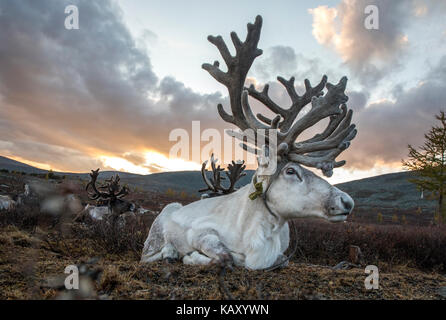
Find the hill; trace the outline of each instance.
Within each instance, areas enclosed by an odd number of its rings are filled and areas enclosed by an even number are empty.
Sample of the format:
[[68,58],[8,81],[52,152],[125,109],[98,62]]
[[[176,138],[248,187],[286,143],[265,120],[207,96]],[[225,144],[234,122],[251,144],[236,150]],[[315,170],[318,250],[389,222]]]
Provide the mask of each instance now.
[[[396,211],[406,213],[413,213],[417,210],[421,210],[424,213],[432,213],[435,207],[435,202],[420,198],[420,193],[413,184],[408,181],[411,173],[407,172],[399,172],[346,182],[336,185],[340,189],[350,194],[355,201],[355,212],[367,212],[367,214],[374,213],[373,217],[379,212],[385,215],[390,215]],[[200,171],[187,171],[156,173],[148,175],[142,175],[122,172],[110,171],[104,171],[100,173],[99,179],[105,179],[117,173],[119,174],[123,183],[142,190],[159,192],[163,193],[170,189],[179,192],[183,191],[191,195],[199,195],[198,190],[205,187]],[[6,169],[10,171],[21,171],[29,173],[46,173],[47,171],[40,169],[0,156],[0,169]],[[89,178],[88,173],[55,173],[73,178],[88,180]],[[237,185],[239,187],[245,185],[251,181],[253,170],[248,170],[247,175],[240,180]],[[428,219],[432,219],[431,214]]]
[[5,169],[5,170],[22,172],[31,173],[45,173],[48,171],[40,169],[39,169],[21,162],[17,161],[1,156],[0,157],[0,169]]

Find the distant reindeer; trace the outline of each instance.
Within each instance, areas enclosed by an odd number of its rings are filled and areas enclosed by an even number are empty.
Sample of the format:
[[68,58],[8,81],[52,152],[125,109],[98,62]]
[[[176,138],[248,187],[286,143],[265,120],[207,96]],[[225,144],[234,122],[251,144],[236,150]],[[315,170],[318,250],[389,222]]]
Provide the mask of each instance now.
[[113,223],[123,213],[135,210],[135,205],[132,203],[123,199],[122,198],[129,194],[129,190],[127,186],[120,187],[120,178],[118,174],[110,178],[105,180],[103,184],[98,186],[96,185],[99,174],[99,169],[95,170],[91,170],[90,176],[91,180],[86,186],[86,190],[88,194],[89,199],[96,200],[99,206],[95,206],[87,205],[84,209],[74,220],[79,221],[87,214],[95,220],[101,220],[107,216],[111,216]]
[[[238,180],[247,174],[243,172],[247,165],[244,165],[244,161],[232,161],[232,164],[228,164],[228,170],[224,173],[226,173],[226,178],[221,176],[221,172],[225,170],[219,166],[215,166],[218,159],[215,159],[213,153],[210,160],[212,173],[212,178],[208,178],[206,174],[207,171],[206,168],[208,161],[206,160],[202,165],[201,173],[203,180],[208,188],[200,189],[199,192],[208,192],[204,194],[203,193],[202,198],[213,197],[228,194],[236,191],[235,186]],[[227,177],[229,181],[229,186],[226,187],[222,185],[222,180],[225,180]]]
[[[258,15],[254,24],[248,24],[248,32],[245,42],[241,41],[235,32],[230,33],[237,55],[232,56],[221,36],[209,36],[208,40],[217,47],[227,66],[227,72],[221,70],[217,61],[212,64],[204,64],[203,68],[228,89],[232,114],[228,114],[219,103],[218,111],[223,120],[242,129],[277,129],[277,144],[264,145],[258,159],[258,166],[251,183],[235,192],[223,196],[200,200],[185,206],[175,203],[167,205],[153,223],[143,249],[141,262],[150,262],[162,259],[181,259],[186,264],[209,264],[215,262],[224,265],[234,264],[251,269],[264,269],[286,261],[284,254],[289,245],[289,232],[288,221],[295,218],[318,217],[334,222],[346,220],[354,205],[352,198],[302,166],[320,168],[325,176],[332,176],[332,169],[344,165],[346,161],[335,161],[336,157],[349,146],[357,131],[351,123],[352,113],[344,104],[349,98],[344,94],[347,78],[343,77],[337,85],[329,84],[325,75],[315,88],[305,79],[306,92],[302,95],[297,94],[294,85],[294,78],[288,80],[278,77],[278,81],[284,86],[292,102],[292,106],[285,110],[270,99],[267,84],[261,92],[252,87],[244,88],[246,76],[255,58],[263,53],[257,48],[263,19]],[[327,117],[329,121],[325,131],[305,141],[294,142],[304,131]],[[248,96],[258,100],[278,116],[271,119],[259,114],[254,116],[248,102]],[[276,171],[272,175],[267,171],[270,161],[277,161]],[[311,101],[311,109],[299,118],[298,114]],[[244,149],[253,152],[253,148],[244,143]],[[328,91],[323,93],[324,86]]]
[[10,196],[4,195],[0,195],[0,211],[5,210],[13,210],[16,206],[16,201],[13,200]]

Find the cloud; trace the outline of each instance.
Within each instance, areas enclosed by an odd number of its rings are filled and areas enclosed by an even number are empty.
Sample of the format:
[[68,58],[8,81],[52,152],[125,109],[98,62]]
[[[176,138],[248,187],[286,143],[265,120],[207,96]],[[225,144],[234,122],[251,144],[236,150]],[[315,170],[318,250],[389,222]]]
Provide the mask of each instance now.
[[369,94],[367,92],[359,91],[347,91],[346,93],[349,98],[348,102],[349,108],[351,108],[355,113],[358,112],[362,111],[365,107],[367,103],[369,98]]
[[[401,83],[393,83],[388,87],[392,97],[378,101],[370,101],[370,93],[366,91],[347,90],[346,94],[349,96],[348,106],[354,111],[352,122],[356,124],[358,129],[358,135],[353,141],[351,147],[339,156],[339,159],[347,159],[347,164],[345,168],[350,169],[371,170],[383,165],[401,170],[401,160],[407,156],[407,144],[417,146],[422,145],[424,140],[424,134],[435,122],[434,114],[438,114],[440,110],[446,110],[446,55],[434,66],[423,75],[420,75],[420,81],[415,87],[407,88]],[[269,81],[270,88],[269,92],[272,99],[278,104],[286,108],[290,105],[290,100],[284,88],[276,81]],[[299,140],[303,140],[323,130],[328,121],[324,120],[317,125],[303,133]],[[259,112],[271,117],[272,113],[258,102],[251,98],[251,105],[254,111]],[[302,74],[300,78],[296,78],[296,89],[301,95],[304,91],[301,81],[304,78]],[[275,70],[272,63],[266,73],[270,79],[273,74],[279,74],[280,65]],[[264,85],[254,79],[250,79],[259,91]],[[297,56],[287,55],[288,59],[300,61]],[[290,76],[299,73],[294,70],[288,70]],[[329,77],[330,81],[335,82],[337,77]],[[305,113],[308,109],[309,105],[301,111]]]
[[[201,129],[210,128],[222,129],[229,126],[217,116],[216,105],[221,102],[229,111],[229,102],[221,93],[201,94],[172,77],[160,78],[154,73],[148,52],[152,42],[162,40],[148,30],[143,35],[147,49],[131,36],[122,20],[122,14],[114,2],[106,0],[95,1],[24,0],[4,2],[0,14],[0,150],[0,154],[33,161],[66,171],[84,171],[99,167],[118,159],[153,172],[175,168],[179,162],[172,163],[153,154],[149,158],[148,151],[167,154],[173,143],[168,141],[169,132],[175,128],[190,129],[191,120],[201,120]],[[380,162],[397,163],[407,154],[407,144],[420,145],[424,134],[434,122],[433,114],[445,109],[446,93],[446,57],[440,64],[428,72],[418,86],[408,89],[398,84],[389,85],[393,99],[370,103],[368,91],[349,91],[349,105],[355,112],[353,120],[358,126],[359,133],[351,148],[340,156],[348,160],[348,168],[368,169]],[[360,75],[362,81],[371,82],[394,65],[376,62],[391,61],[405,50],[403,45],[397,41],[404,34],[405,18],[381,17],[382,34],[369,34],[356,27],[364,10],[352,10],[366,1],[345,1],[335,8],[319,7],[313,10],[315,36],[319,42],[333,48],[344,58],[346,64]],[[333,83],[342,76],[337,68],[326,68],[318,58],[309,58],[284,45],[267,48],[254,66],[251,80],[270,84],[271,97],[280,105],[289,106],[289,98],[281,85],[273,79],[278,75],[296,78],[296,91],[303,93],[303,78],[309,78],[314,86],[325,72]],[[64,7],[72,3],[79,7],[80,30],[66,30],[64,26]],[[400,1],[380,2],[380,8],[391,15],[411,10],[402,8]],[[252,102],[254,110],[268,115],[263,106]],[[306,133],[307,137],[323,128],[323,123]],[[428,1],[427,17],[433,8]]]
[[436,67],[430,69],[417,86],[406,90],[399,88],[395,93],[395,101],[385,100],[373,103],[355,113],[353,120],[358,126],[358,134],[351,146],[345,153],[344,157],[348,162],[348,166],[361,169],[371,169],[378,163],[394,164],[399,167],[401,159],[407,158],[407,145],[419,146],[424,143],[424,135],[436,122],[434,115],[439,114],[440,110],[446,111],[446,56],[444,56]]
[[263,55],[259,57],[253,67],[253,72],[256,76],[258,78],[264,81],[268,81],[275,78],[279,75],[285,78],[289,78],[297,71],[298,65],[298,58],[293,48],[286,46],[274,46],[267,49]]
[[[153,71],[150,59],[144,47],[138,45],[124,24],[120,9],[113,1],[103,0],[91,2],[86,0],[72,1],[46,0],[37,1],[26,0],[22,1],[10,1],[3,3],[0,24],[0,138],[10,143],[0,148],[0,152],[30,159],[36,159],[57,168],[68,168],[70,164],[74,170],[84,171],[92,166],[91,162],[80,160],[77,165],[63,159],[64,151],[67,158],[89,158],[101,155],[124,157],[128,152],[138,154],[150,148],[166,154],[172,143],[167,140],[171,129],[179,127],[189,128],[192,120],[201,120],[204,126],[219,128],[225,127],[225,123],[216,117],[216,104],[225,100],[220,93],[210,94],[199,94],[170,77],[159,79]],[[78,5],[80,26],[79,30],[65,30],[64,25],[64,7],[70,4]],[[143,36],[156,39],[155,35],[147,30]],[[51,156],[57,148],[59,157]],[[30,147],[45,145],[49,148]],[[142,162],[134,157],[130,161]],[[77,154],[73,155],[70,150],[75,150]]]
[[[313,34],[316,40],[321,44],[332,49],[339,54],[343,61],[365,85],[372,86],[387,73],[400,66],[399,62],[407,47],[409,42],[405,29],[413,16],[412,3],[401,0],[388,1],[366,0],[343,0],[336,8],[330,8],[326,6],[321,6],[308,10],[313,17]],[[364,23],[366,16],[364,9],[369,5],[377,5],[379,14],[379,30],[370,30],[365,28]]]
[[[52,168],[59,171],[69,171],[80,172],[90,168],[90,169],[100,167],[106,169],[100,160],[95,159],[80,152],[69,148],[59,146],[49,145],[44,143],[24,141],[12,141],[14,142],[0,140],[0,149],[3,156],[15,158],[18,157],[18,161],[32,162],[31,165],[33,165],[48,169]],[[54,165],[48,166],[49,162]]]
[[309,57],[299,52],[296,52],[293,47],[285,46],[274,46],[265,49],[263,55],[256,59],[250,72],[250,74],[255,81],[264,83],[275,82],[278,75],[288,80],[292,76],[294,76],[296,80],[296,85],[303,89],[303,81],[308,78],[313,82],[319,81],[325,73],[332,80],[341,78],[344,75],[340,73],[338,69],[333,69],[323,61],[317,57]]

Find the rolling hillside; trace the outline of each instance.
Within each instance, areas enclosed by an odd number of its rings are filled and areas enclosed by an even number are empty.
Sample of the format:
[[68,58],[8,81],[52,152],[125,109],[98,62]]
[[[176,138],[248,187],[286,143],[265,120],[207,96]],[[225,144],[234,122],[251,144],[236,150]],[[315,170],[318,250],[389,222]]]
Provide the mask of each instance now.
[[16,171],[30,173],[45,173],[48,171],[40,169],[31,166],[11,159],[1,156],[0,157],[0,169],[5,169],[11,171]]
[[[425,213],[432,213],[435,207],[435,202],[420,198],[420,193],[412,183],[408,182],[408,178],[412,174],[408,172],[400,172],[372,177],[348,182],[336,185],[342,190],[350,194],[355,201],[356,212],[363,213],[361,212],[374,213],[380,212],[386,215],[390,215],[396,211],[401,212],[414,213],[419,207]],[[186,171],[157,173],[149,175],[141,175],[121,172],[109,171],[105,171],[100,173],[99,179],[107,178],[114,174],[119,173],[122,182],[134,187],[147,191],[166,192],[169,188],[178,192],[184,191],[190,194],[198,195],[198,190],[206,186],[202,180],[201,173],[197,171]],[[5,169],[11,171],[21,171],[29,173],[45,173],[48,171],[43,170],[0,156],[0,169]],[[74,178],[79,178],[85,180],[89,178],[87,173],[80,174],[72,173],[55,173]],[[253,171],[247,171],[247,175],[240,180],[237,186],[242,186],[248,183],[251,179]]]

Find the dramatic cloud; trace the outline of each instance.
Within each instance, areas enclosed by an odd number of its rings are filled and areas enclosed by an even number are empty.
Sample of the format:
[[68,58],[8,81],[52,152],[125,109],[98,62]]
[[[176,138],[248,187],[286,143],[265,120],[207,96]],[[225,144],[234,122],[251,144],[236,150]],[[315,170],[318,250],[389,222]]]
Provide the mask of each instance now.
[[407,158],[407,144],[416,146],[423,145],[424,135],[435,122],[434,114],[438,114],[441,110],[446,111],[446,56],[444,56],[438,65],[427,73],[424,80],[420,82],[417,86],[407,90],[398,90],[395,101],[383,101],[372,103],[366,108],[361,110],[355,114],[354,120],[358,125],[359,130],[358,135],[354,141],[351,150],[347,151],[345,156],[353,167],[363,169],[369,169],[375,165],[385,163],[399,165],[402,158]]
[[[191,120],[200,120],[209,127],[223,128],[224,123],[215,116],[216,104],[222,100],[220,93],[201,95],[172,78],[159,79],[154,73],[147,52],[136,43],[123,23],[120,10],[112,1],[68,1],[50,0],[38,1],[24,0],[3,2],[0,17],[0,137],[0,152],[48,164],[59,169],[84,171],[93,165],[91,161],[79,160],[101,155],[127,157],[131,162],[141,164],[145,150],[152,150],[167,153],[172,143],[167,140],[171,129],[179,127],[190,128]],[[64,26],[64,9],[67,4],[76,4],[79,9],[80,30],[67,30]],[[156,41],[156,35],[147,30],[143,35]],[[67,160],[62,159],[64,153]]]
[[[105,0],[94,1],[22,0],[2,2],[0,15],[0,154],[66,171],[86,171],[92,168],[121,168],[143,173],[167,170],[195,168],[191,164],[165,158],[174,142],[168,140],[170,131],[178,127],[190,131],[192,120],[201,120],[201,129],[214,128],[221,130],[229,126],[216,114],[216,105],[221,102],[229,112],[229,103],[222,93],[200,94],[172,76],[161,78],[154,73],[149,56],[151,44],[163,40],[149,30],[145,30],[140,39],[134,39],[125,26],[120,9],[113,1]],[[397,65],[396,59],[403,55],[408,44],[405,31],[411,17],[427,17],[435,11],[445,10],[446,5],[433,1],[384,1],[344,0],[336,8],[320,7],[313,9],[313,33],[319,43],[334,49],[342,58],[345,63],[341,66],[326,65],[319,55],[309,58],[287,46],[264,48],[264,54],[255,61],[249,81],[261,89],[264,83],[270,83],[270,95],[280,106],[289,107],[290,100],[282,85],[276,81],[276,76],[296,77],[296,89],[301,95],[304,91],[303,80],[308,77],[315,86],[326,73],[330,82],[337,82],[348,67],[354,75],[348,84],[349,107],[355,111],[353,121],[358,127],[359,132],[351,147],[340,158],[348,160],[348,168],[369,170],[380,164],[397,165],[407,152],[407,144],[420,145],[424,134],[434,122],[434,114],[446,109],[446,57],[418,79],[419,83],[415,86],[405,83],[385,82],[386,89],[390,96],[386,99],[371,101],[376,91],[372,87],[360,90],[358,84],[374,84]],[[377,2],[380,12],[380,29],[371,31],[364,28],[364,6]],[[79,7],[80,30],[66,30],[64,26],[64,8],[71,3]],[[302,140],[322,130],[327,122],[323,122],[303,135]],[[264,106],[251,99],[254,111],[272,115]]]
[[[409,40],[405,31],[406,26],[415,13],[413,2],[405,0],[381,1],[375,0],[344,0],[335,8],[330,8],[326,6],[320,6],[309,11],[313,16],[313,35],[319,43],[333,49],[340,55],[342,59],[361,80],[364,84],[373,85],[388,72],[399,66],[398,62],[404,52]],[[367,15],[363,12],[368,5],[376,5],[379,11],[379,30],[370,30],[364,27],[364,22]],[[421,5],[418,10],[420,15],[423,10]]]
[[278,75],[289,80],[290,76],[294,76],[296,80],[296,85],[302,85],[302,91],[303,89],[303,81],[308,78],[312,82],[320,81],[323,75],[327,75],[330,81],[337,81],[334,79],[340,79],[344,74],[339,73],[339,70],[335,70],[316,57],[308,57],[301,53],[295,52],[294,48],[286,46],[274,46],[265,49],[263,55],[257,58],[253,65],[252,69],[250,73],[257,81],[266,83],[271,82],[275,82]]
[[[353,122],[358,126],[358,135],[353,142],[352,147],[339,157],[348,161],[348,168],[352,169],[369,170],[383,165],[400,169],[401,159],[407,157],[407,145],[411,144],[417,146],[423,144],[424,134],[435,122],[434,115],[438,114],[440,110],[446,110],[446,57],[442,58],[436,66],[427,71],[424,75],[420,75],[420,81],[416,86],[406,89],[399,82],[389,87],[393,99],[383,99],[379,101],[370,101],[370,92],[362,91],[346,91],[349,97],[348,106],[354,111]],[[290,100],[285,90],[277,81],[270,81],[270,95],[275,102],[287,108],[290,104]],[[293,65],[295,61],[302,61],[306,63],[305,59],[297,59],[297,55],[290,51],[286,56],[291,62],[282,61],[274,70],[274,63],[268,64],[271,68],[264,68],[270,78],[281,71],[280,65]],[[301,81],[310,73],[303,75],[295,69],[287,70],[288,76],[296,75],[296,89],[301,95],[304,91]],[[327,121],[323,121],[316,126],[304,133],[300,139],[304,139],[323,130]],[[261,112],[266,115],[272,116],[268,110],[252,99],[251,105],[256,112]],[[263,85],[252,80],[258,90],[263,89]],[[308,110],[309,106],[303,109],[303,114]],[[333,81],[337,81],[336,77],[329,77]]]

